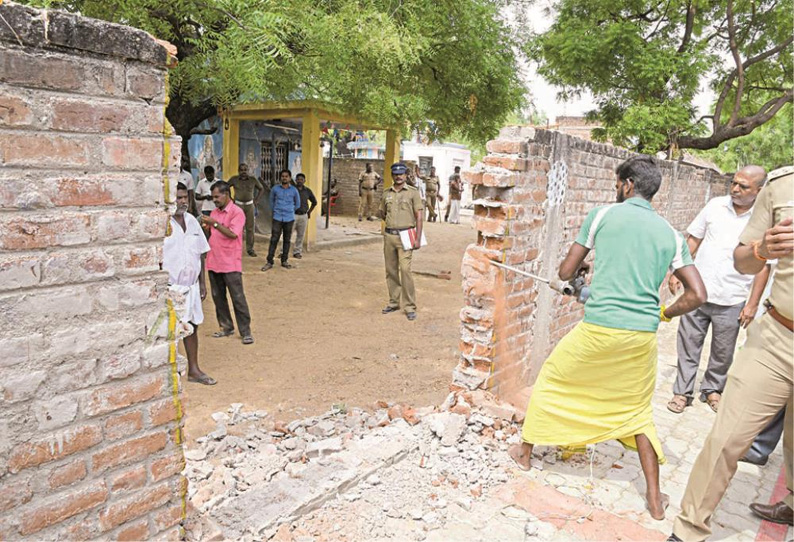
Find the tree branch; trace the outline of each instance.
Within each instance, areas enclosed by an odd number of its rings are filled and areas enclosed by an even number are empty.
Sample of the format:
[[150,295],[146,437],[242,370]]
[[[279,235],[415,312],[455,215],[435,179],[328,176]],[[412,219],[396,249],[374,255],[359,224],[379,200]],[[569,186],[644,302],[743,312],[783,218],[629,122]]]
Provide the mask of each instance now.
[[737,89],[735,94],[733,108],[728,124],[730,127],[734,124],[740,109],[745,80],[744,75],[744,68],[739,51],[736,39],[736,31],[733,10],[733,0],[727,0],[727,15],[729,39],[729,47],[736,66]]
[[696,9],[691,0],[689,1],[687,7],[687,14],[684,35],[681,43],[677,51],[680,54],[685,52],[690,42],[694,26],[695,17],[696,13]]

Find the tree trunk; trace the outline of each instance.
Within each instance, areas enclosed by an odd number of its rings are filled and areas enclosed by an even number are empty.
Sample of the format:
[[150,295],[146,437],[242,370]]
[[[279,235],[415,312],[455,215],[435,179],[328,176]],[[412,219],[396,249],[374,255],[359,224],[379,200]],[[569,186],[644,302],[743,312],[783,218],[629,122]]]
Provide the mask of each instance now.
[[196,105],[183,101],[178,95],[172,97],[166,110],[166,116],[177,134],[182,138],[181,147],[181,156],[189,156],[188,145],[192,129],[196,127],[203,121],[211,117],[217,113],[216,107],[208,100]]

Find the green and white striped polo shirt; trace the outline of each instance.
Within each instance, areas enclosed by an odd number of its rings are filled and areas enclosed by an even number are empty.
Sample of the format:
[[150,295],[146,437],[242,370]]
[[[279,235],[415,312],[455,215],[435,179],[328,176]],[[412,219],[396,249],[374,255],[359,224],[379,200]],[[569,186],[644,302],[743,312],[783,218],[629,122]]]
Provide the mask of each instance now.
[[595,263],[589,298],[585,305],[585,322],[605,327],[636,331],[656,332],[659,321],[660,301],[659,290],[668,270],[676,270],[693,262],[685,240],[665,219],[658,215],[647,200],[635,196],[623,202],[594,208],[588,215],[575,242],[595,252]]

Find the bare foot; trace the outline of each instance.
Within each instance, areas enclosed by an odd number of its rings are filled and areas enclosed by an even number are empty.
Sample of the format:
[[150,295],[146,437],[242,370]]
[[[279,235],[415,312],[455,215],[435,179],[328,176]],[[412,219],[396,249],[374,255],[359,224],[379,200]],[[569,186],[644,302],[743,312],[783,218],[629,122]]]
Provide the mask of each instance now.
[[663,520],[665,517],[665,511],[669,505],[669,495],[662,493],[660,493],[652,498],[650,494],[646,494],[646,498],[647,508],[652,518],[656,520]]
[[520,444],[514,444],[508,449],[508,453],[513,460],[514,460],[518,467],[525,471],[529,471],[531,467],[530,463],[531,457],[531,447],[525,443]]

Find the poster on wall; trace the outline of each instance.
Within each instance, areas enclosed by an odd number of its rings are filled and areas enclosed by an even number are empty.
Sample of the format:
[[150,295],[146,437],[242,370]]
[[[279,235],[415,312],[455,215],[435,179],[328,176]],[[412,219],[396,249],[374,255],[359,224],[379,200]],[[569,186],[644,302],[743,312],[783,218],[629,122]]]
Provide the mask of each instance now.
[[293,178],[299,173],[303,173],[302,168],[302,151],[290,151],[288,159],[289,166],[288,167],[292,174]]
[[214,132],[208,135],[200,134],[191,136],[187,146],[190,154],[191,170],[194,177],[200,180],[204,178],[204,167],[211,166],[216,170],[216,179],[223,179],[222,164],[222,155],[223,133],[221,117],[215,116],[202,122],[198,127],[201,131],[209,131],[214,128]]

